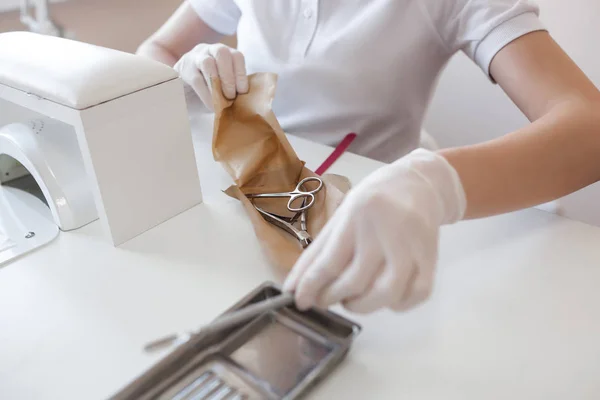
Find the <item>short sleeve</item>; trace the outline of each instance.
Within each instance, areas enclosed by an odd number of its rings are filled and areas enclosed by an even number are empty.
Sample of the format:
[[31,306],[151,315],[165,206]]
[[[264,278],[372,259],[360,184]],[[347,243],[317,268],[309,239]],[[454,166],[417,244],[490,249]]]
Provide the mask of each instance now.
[[490,64],[495,55],[505,46],[516,39],[524,35],[535,31],[546,30],[539,18],[539,7],[531,0],[423,0],[429,13],[432,21],[447,49],[452,52],[462,51],[478,65],[490,79],[489,70]]
[[190,5],[202,20],[213,29],[218,32],[225,35],[232,35],[236,32],[238,23],[241,16],[240,10],[234,0],[187,0]]

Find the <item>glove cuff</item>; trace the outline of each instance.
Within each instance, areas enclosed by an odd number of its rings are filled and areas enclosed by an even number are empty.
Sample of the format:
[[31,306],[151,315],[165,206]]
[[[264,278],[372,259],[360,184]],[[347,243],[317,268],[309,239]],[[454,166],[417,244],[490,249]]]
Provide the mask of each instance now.
[[417,174],[423,179],[428,182],[431,188],[437,197],[440,204],[441,214],[440,224],[452,224],[464,218],[466,207],[466,195],[460,177],[454,167],[442,156],[435,152],[421,148],[419,148],[397,161],[403,164],[408,164],[408,168]]

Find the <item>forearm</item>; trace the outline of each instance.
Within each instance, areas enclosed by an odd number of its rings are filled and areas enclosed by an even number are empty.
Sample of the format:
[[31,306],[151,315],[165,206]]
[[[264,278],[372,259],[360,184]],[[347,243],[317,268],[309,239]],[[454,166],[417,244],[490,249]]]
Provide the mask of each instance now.
[[136,54],[144,56],[161,62],[172,67],[173,67],[178,60],[178,57],[165,48],[156,43],[150,41],[142,44],[137,50]]
[[465,218],[478,218],[512,211],[536,205],[559,198],[600,180],[600,104],[577,100],[572,100],[555,106],[543,116],[524,128],[500,138],[477,145],[448,149],[440,152],[454,166],[460,177],[467,197],[467,208]]
[[215,43],[222,39],[223,35],[215,31],[199,18],[197,14],[186,0],[180,6],[166,22],[138,48],[136,53],[157,60],[166,64],[172,66],[185,54],[201,43]]

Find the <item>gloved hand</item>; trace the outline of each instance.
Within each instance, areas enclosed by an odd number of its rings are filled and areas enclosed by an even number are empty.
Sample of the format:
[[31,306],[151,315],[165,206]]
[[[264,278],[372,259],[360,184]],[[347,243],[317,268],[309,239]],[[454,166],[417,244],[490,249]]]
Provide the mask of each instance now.
[[238,93],[248,93],[248,79],[245,66],[245,60],[242,53],[223,44],[200,44],[182,56],[178,62],[174,65],[174,69],[178,72],[182,80],[193,89],[207,108],[212,111],[214,110],[212,100],[210,79],[217,77],[221,79],[223,94],[228,99],[234,99]]
[[437,261],[439,229],[441,225],[453,223],[463,218],[466,206],[466,198],[457,172],[441,155],[424,149],[418,149],[393,163],[385,166],[366,178],[351,191],[317,238],[302,254],[283,285],[283,290],[295,292],[297,306],[302,310],[315,306],[326,307],[341,302],[348,310],[359,313],[369,313],[381,308],[388,308],[395,311],[407,310],[424,301],[431,293]]

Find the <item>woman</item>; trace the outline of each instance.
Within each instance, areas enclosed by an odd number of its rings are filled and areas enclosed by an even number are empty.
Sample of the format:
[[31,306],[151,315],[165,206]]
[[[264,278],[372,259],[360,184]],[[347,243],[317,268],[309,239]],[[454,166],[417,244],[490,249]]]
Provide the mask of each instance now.
[[[436,269],[439,227],[461,220],[496,215],[551,201],[600,180],[600,93],[553,40],[538,18],[538,7],[526,0],[288,0],[187,0],[154,35],[141,46],[138,52],[173,66],[210,109],[211,95],[206,82],[217,76],[222,80],[224,96],[231,98],[248,90],[247,74],[263,70],[279,74],[278,92],[273,109],[286,132],[334,146],[348,131],[358,132],[353,152],[389,162],[355,187],[313,244],[302,254],[283,287],[295,293],[297,305],[302,309],[317,305],[325,307],[340,302],[352,312],[367,313],[382,308],[405,311],[424,301],[430,295]],[[528,126],[497,139],[471,146],[432,151],[417,148],[423,116],[438,77],[450,58],[461,50],[495,83],[499,85],[531,121]],[[214,42],[237,31],[238,50]]]

